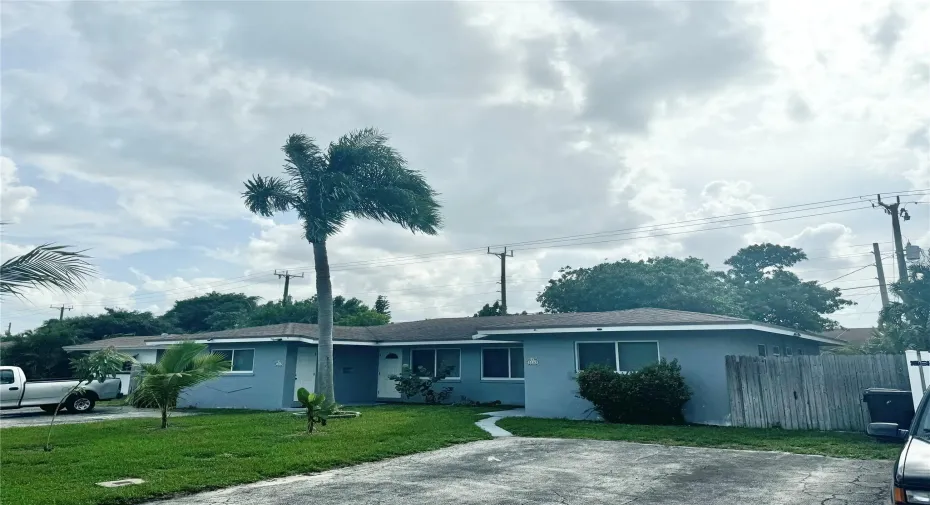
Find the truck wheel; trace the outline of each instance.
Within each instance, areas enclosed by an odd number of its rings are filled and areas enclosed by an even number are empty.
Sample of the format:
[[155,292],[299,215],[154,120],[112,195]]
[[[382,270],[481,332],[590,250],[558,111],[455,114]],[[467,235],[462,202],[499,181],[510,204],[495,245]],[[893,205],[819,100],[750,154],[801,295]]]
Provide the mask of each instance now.
[[45,412],[51,414],[55,413],[56,410],[58,406],[58,404],[51,404],[47,405],[43,405],[39,407]]
[[95,400],[86,396],[75,396],[77,395],[71,397],[66,401],[65,406],[69,413],[75,414],[78,413],[86,413],[92,411],[95,406]]

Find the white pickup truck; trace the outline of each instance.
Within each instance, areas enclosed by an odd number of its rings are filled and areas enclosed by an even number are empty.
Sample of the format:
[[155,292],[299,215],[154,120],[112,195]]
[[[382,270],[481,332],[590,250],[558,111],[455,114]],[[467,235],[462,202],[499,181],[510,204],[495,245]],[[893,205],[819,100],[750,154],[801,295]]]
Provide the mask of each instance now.
[[[13,366],[0,366],[0,409],[16,409],[26,407],[39,407],[49,413],[53,413],[61,400],[79,382],[75,380],[49,380],[27,381],[23,369]],[[98,400],[107,400],[121,397],[121,379],[113,378],[100,382],[94,381],[89,384],[83,384],[83,391],[70,395],[64,403],[64,407],[71,413],[82,413],[91,412]]]

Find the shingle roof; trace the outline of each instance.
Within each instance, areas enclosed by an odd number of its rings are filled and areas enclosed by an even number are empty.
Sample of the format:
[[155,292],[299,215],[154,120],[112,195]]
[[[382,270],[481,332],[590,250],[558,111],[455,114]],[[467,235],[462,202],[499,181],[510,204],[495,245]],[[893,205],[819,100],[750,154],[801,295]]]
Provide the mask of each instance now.
[[[744,324],[752,321],[727,316],[651,308],[640,308],[620,311],[553,314],[545,314],[431,319],[396,323],[381,326],[363,327],[334,326],[334,341],[391,342],[441,341],[468,339],[482,331],[502,329],[557,328],[581,327],[667,325]],[[314,324],[296,323],[286,323],[273,325],[201,333],[190,335],[175,335],[120,337],[67,347],[69,351],[98,349],[110,346],[121,348],[145,347],[145,341],[179,341],[194,338],[199,340],[214,339],[230,339],[291,336],[318,338],[318,326]]]
[[847,329],[832,330],[822,333],[826,336],[836,339],[843,340],[850,343],[861,344],[867,342],[871,337],[874,331],[874,328],[851,328]]

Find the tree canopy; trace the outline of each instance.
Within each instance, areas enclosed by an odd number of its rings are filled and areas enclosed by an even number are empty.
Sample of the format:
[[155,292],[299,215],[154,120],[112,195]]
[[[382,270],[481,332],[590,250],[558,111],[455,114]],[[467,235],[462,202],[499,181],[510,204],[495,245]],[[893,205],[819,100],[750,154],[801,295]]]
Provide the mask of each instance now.
[[260,297],[247,295],[240,293],[219,293],[215,291],[204,295],[176,301],[173,307],[162,316],[165,321],[169,323],[183,333],[193,333],[223,329],[230,322],[230,316],[254,310]]
[[766,243],[744,247],[724,262],[729,268],[725,271],[714,271],[702,259],[691,257],[683,259],[662,257],[638,261],[623,260],[605,263],[586,268],[563,267],[559,279],[551,280],[537,298],[546,312],[592,312],[650,307],[735,316],[807,331],[822,331],[837,328],[837,322],[825,316],[854,303],[842,298],[841,290],[827,288],[814,281],[804,281],[787,269],[806,259],[804,252],[796,248]]

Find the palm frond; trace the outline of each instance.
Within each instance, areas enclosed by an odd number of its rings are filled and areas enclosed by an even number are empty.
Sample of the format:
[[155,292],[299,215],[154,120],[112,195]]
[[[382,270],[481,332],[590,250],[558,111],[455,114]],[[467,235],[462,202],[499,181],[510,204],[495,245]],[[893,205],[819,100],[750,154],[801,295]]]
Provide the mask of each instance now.
[[258,175],[254,175],[245,184],[246,190],[242,193],[246,206],[250,212],[270,218],[275,212],[281,212],[289,210],[293,205],[295,197],[289,184],[280,178],[274,177],[265,177]]
[[284,169],[293,181],[298,181],[306,187],[326,169],[326,162],[320,149],[314,139],[303,134],[291,134],[282,149],[286,156]]
[[24,254],[6,260],[0,267],[0,295],[22,296],[23,290],[38,288],[56,288],[69,293],[79,292],[87,279],[95,274],[95,268],[85,260],[89,258],[80,251],[67,250],[70,246],[43,244]]
[[188,388],[215,378],[230,369],[230,363],[222,355],[205,353],[208,346],[188,341],[173,345],[167,349],[159,362],[155,364],[142,364],[144,373],[137,388],[132,394],[130,401],[134,404],[143,403],[152,403],[173,408],[182,392]]

